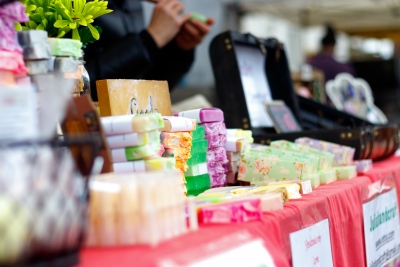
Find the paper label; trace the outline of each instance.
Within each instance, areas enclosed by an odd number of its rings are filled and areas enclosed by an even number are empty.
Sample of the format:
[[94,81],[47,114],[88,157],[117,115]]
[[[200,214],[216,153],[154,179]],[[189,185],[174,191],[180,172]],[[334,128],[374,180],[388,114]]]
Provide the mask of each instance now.
[[171,123],[171,127],[170,132],[174,132],[191,131],[193,130],[193,121],[190,119],[182,117],[175,117],[169,116],[171,117],[163,117],[163,119],[167,120]]
[[101,118],[101,122],[103,126],[104,131],[107,136],[115,135],[119,135],[133,132],[132,125],[132,119],[137,115],[126,115],[122,116],[115,116],[105,117]]
[[201,123],[200,116],[201,109],[193,109],[195,110],[184,111],[179,113],[179,117],[183,117],[191,119],[195,119],[197,123]]
[[395,188],[385,193],[380,195],[374,199],[362,205],[363,207],[364,229],[367,263],[367,267],[394,266],[393,263],[400,263],[400,227],[397,195]]
[[113,164],[114,170],[115,173],[118,174],[128,173],[141,172],[146,171],[145,161],[141,160],[137,161],[125,162],[118,162]]
[[241,129],[226,129],[226,136],[227,138],[236,137],[242,137],[243,135],[243,130]]
[[25,87],[13,88],[0,88],[0,139],[4,140],[21,141],[37,139],[39,137],[38,114],[36,95],[33,88],[30,86],[23,86]]
[[131,134],[127,134],[112,136],[107,137],[107,141],[111,149],[128,147],[144,145],[143,140],[145,139],[143,138],[139,138],[139,134],[137,133],[133,133]]
[[290,234],[290,240],[291,246],[293,267],[308,267],[312,266],[327,267],[333,267],[333,263],[332,256],[330,236],[329,229],[329,223],[328,218],[324,220],[311,226]]
[[310,193],[312,192],[312,188],[311,181],[309,180],[305,180],[307,181],[302,181],[301,183],[301,187],[302,191],[301,194],[305,194]]

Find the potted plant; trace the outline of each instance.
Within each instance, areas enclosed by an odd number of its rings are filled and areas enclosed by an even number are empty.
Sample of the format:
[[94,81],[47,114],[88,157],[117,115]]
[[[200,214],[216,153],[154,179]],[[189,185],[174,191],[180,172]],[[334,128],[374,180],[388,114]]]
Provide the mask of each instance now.
[[101,28],[92,24],[96,18],[109,13],[113,10],[107,9],[108,1],[96,0],[88,2],[85,0],[22,0],[22,2],[26,7],[26,11],[30,20],[22,25],[17,25],[17,30],[43,30],[47,31],[49,37],[62,38],[69,38],[81,41],[84,46],[99,39],[100,38]]

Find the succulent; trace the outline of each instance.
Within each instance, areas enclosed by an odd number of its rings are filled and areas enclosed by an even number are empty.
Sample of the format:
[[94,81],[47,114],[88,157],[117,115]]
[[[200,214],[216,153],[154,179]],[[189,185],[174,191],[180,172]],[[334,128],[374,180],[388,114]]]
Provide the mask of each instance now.
[[100,38],[101,28],[93,25],[94,19],[111,12],[113,10],[107,9],[108,1],[98,0],[87,2],[84,0],[22,0],[22,2],[26,7],[26,11],[30,20],[22,25],[15,26],[19,30],[44,30],[48,32],[49,37],[55,37],[59,38],[66,37],[70,37],[76,40],[81,40],[84,45],[99,39]]

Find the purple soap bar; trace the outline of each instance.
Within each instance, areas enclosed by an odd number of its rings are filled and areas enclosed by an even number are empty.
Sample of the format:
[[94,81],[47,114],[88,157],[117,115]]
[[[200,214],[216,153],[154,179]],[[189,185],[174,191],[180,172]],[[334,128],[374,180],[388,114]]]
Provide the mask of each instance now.
[[371,159],[365,159],[367,160],[362,160],[354,161],[353,164],[356,164],[357,173],[363,173],[367,172],[372,169],[373,164]]
[[208,148],[211,149],[219,147],[224,147],[226,142],[226,135],[207,135],[206,138],[208,141]]
[[226,174],[224,173],[213,173],[215,174],[210,174],[211,182],[211,184],[212,188],[225,186],[226,184]]
[[205,123],[201,124],[204,126],[206,136],[209,135],[226,135],[227,131],[226,128],[225,123],[221,122],[215,122],[213,123]]
[[185,111],[173,114],[175,115],[175,116],[188,118],[191,119],[195,119],[198,123],[219,122],[223,122],[224,120],[224,116],[223,111],[217,108],[204,108],[200,109],[197,109]]
[[216,147],[218,148],[213,148],[213,149],[208,151],[207,154],[207,161],[218,161],[227,162],[228,159],[227,158],[226,151],[224,147]]
[[226,173],[228,170],[227,163],[225,162],[217,162],[213,161],[211,162],[207,162],[208,170],[209,174]]

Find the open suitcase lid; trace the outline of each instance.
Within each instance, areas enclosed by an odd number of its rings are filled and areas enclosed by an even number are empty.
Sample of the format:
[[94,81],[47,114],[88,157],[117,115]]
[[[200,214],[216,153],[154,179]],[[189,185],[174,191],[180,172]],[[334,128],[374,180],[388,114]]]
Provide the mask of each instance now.
[[[243,34],[238,32],[228,31],[217,35],[211,43],[209,51],[215,78],[217,94],[225,115],[225,122],[228,128],[240,128],[252,130],[256,142],[267,144],[271,141],[279,139],[293,140],[299,137],[306,136],[350,146],[356,148],[356,159],[368,158],[377,159],[383,158],[393,154],[398,146],[398,125],[373,126],[370,122],[327,106],[309,99],[298,96],[294,91],[284,46],[276,39],[261,39],[248,34]],[[265,107],[265,102],[274,100],[283,100],[306,131],[282,134],[277,134]]]

